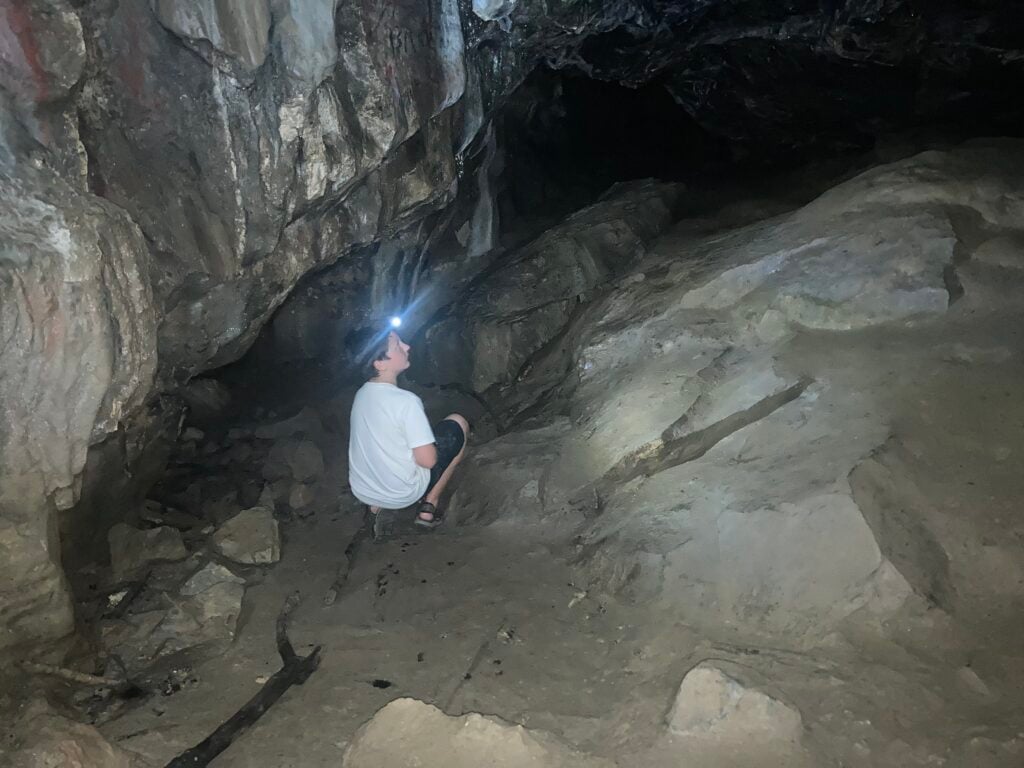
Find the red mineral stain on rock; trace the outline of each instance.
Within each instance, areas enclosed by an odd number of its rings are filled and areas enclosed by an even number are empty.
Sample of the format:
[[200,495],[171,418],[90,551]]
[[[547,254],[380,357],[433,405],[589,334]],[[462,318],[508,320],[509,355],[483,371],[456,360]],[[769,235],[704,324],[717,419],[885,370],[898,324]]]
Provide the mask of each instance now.
[[0,77],[13,75],[15,81],[10,84],[18,95],[29,98],[37,102],[44,102],[49,96],[49,87],[48,76],[42,64],[38,42],[32,28],[33,21],[25,0],[0,0],[0,11],[6,19],[6,31],[0,28],[0,61],[6,66],[0,67]]

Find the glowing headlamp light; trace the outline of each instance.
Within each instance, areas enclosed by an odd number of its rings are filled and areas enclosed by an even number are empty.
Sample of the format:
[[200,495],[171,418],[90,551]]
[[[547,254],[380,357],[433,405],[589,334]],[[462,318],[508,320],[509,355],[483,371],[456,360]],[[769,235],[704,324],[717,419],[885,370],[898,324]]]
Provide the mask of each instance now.
[[401,317],[397,316],[392,316],[389,320],[389,324],[391,328],[397,328],[401,327],[402,323]]

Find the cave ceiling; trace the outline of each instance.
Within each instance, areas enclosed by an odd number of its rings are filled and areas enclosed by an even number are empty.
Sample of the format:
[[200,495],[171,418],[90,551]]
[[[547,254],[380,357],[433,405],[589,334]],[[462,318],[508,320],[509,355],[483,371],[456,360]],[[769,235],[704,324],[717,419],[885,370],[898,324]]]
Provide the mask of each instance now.
[[831,149],[862,145],[879,133],[937,123],[972,125],[977,130],[1009,132],[1020,116],[1016,93],[1023,75],[1024,21],[1015,3],[985,1],[843,0],[633,0],[626,2],[520,3],[481,37],[511,35],[513,47],[532,48],[549,67],[576,69],[591,77],[634,86],[661,83],[704,130],[734,143],[739,151],[776,152],[811,146]]

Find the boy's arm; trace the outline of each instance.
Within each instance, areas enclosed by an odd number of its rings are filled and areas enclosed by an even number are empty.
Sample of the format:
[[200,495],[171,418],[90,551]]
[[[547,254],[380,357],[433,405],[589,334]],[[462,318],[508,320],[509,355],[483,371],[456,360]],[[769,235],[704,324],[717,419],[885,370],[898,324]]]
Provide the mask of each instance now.
[[405,427],[406,431],[406,437],[411,445],[415,463],[419,466],[428,469],[433,468],[437,461],[437,454],[434,436],[421,402],[417,397],[415,401],[407,410]]
[[432,469],[437,461],[436,445],[433,443],[413,448],[413,455],[415,463],[419,466],[428,469]]

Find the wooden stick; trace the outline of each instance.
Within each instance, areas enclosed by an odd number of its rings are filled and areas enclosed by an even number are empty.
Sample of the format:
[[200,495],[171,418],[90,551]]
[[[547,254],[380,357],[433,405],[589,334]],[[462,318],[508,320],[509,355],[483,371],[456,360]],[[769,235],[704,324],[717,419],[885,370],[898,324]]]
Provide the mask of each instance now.
[[42,663],[27,661],[22,661],[19,665],[29,673],[46,675],[59,678],[67,681],[86,685],[117,688],[126,684],[124,680],[93,675],[57,666]]
[[303,684],[319,666],[321,646],[315,647],[311,653],[303,657],[296,654],[287,634],[288,617],[299,601],[298,593],[288,597],[277,620],[276,629],[277,646],[283,665],[251,699],[229,719],[223,723],[208,737],[167,764],[166,768],[201,768],[206,766],[261,717],[291,686]]

